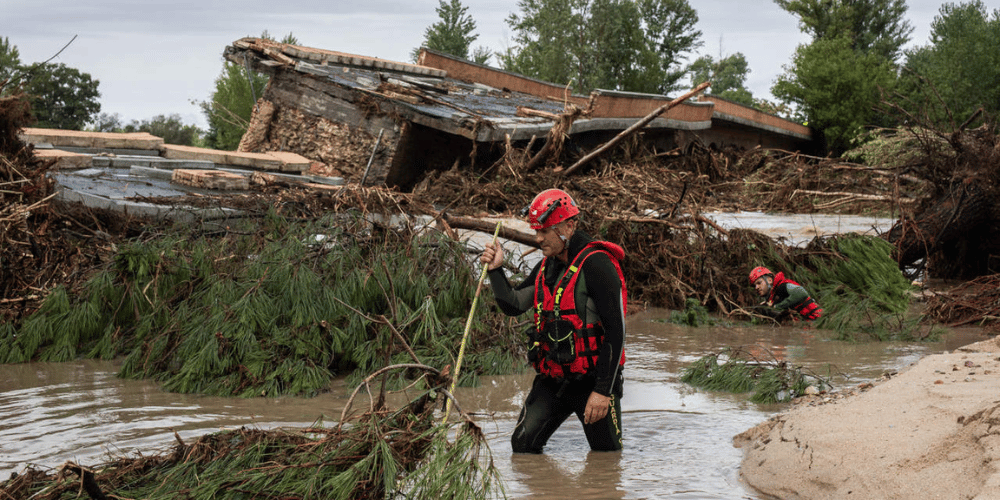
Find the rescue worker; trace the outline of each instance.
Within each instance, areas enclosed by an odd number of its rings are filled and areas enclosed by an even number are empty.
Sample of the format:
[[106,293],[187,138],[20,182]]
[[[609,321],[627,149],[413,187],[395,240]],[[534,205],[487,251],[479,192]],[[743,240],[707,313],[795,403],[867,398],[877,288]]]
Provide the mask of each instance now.
[[775,274],[766,267],[756,267],[750,272],[749,279],[759,296],[765,299],[754,311],[778,319],[793,311],[798,313],[805,320],[814,320],[820,318],[823,311],[800,284],[786,278],[782,272]]
[[573,413],[580,420],[591,449],[597,451],[617,451],[622,449],[621,398],[623,394],[625,319],[627,293],[620,263],[625,251],[613,243],[594,240],[578,227],[579,208],[570,195],[558,188],[540,192],[525,210],[543,257],[525,280],[515,286],[510,284],[502,267],[504,256],[500,244],[489,244],[479,258],[489,269],[490,282],[499,307],[506,315],[517,316],[530,309],[534,311],[534,322],[528,333],[528,359],[537,372],[511,438],[514,453],[541,453],[551,435]]

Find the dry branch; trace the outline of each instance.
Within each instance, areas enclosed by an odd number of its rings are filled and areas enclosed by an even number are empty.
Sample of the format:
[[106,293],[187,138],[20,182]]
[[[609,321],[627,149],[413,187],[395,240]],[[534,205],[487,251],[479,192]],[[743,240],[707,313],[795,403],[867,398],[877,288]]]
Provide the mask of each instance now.
[[[896,201],[892,196],[880,195],[871,195],[858,193],[844,192],[815,191],[811,190],[804,190],[796,189],[791,195],[792,198],[797,194],[801,194],[819,196],[835,196],[848,197],[854,200],[889,201]],[[897,201],[901,203],[914,203],[916,200],[909,198],[901,198]]]

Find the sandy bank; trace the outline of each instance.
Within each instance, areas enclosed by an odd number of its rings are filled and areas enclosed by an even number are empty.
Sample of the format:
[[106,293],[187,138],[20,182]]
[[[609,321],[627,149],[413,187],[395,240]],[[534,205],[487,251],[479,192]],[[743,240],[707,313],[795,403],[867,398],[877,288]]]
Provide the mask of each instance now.
[[745,450],[740,472],[747,483],[763,493],[782,499],[942,499],[1000,499],[1000,342],[993,338],[946,354],[929,355],[884,381],[855,388],[848,397],[815,396],[734,437],[734,445]]

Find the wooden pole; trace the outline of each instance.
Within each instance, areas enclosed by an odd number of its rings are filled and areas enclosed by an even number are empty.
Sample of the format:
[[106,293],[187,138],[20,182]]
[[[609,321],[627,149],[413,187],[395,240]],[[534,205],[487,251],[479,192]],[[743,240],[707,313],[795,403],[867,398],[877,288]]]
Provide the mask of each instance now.
[[[479,297],[488,268],[488,264],[484,263],[478,282],[474,297],[463,335],[452,381],[450,392],[453,396],[459,379],[460,372],[474,313],[477,307]],[[442,424],[446,423],[452,406],[450,397],[446,403],[446,409]],[[495,244],[501,229],[502,223],[497,222],[492,241]]]
[[703,82],[694,89],[658,108],[619,134],[603,145],[579,160],[561,173],[567,175],[571,173],[577,169],[630,135],[639,130],[661,114],[681,103],[710,86],[710,82]]

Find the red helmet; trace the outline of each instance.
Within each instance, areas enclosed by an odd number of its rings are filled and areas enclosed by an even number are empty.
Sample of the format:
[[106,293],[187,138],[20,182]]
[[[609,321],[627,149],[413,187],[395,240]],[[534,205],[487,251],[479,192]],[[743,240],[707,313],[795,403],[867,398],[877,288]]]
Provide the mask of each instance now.
[[576,215],[580,212],[575,202],[569,194],[559,189],[548,189],[538,194],[527,208],[528,221],[532,229],[537,230],[553,226]]
[[749,279],[750,283],[754,284],[760,277],[768,275],[774,275],[771,271],[765,267],[760,266],[755,268],[750,272]]

